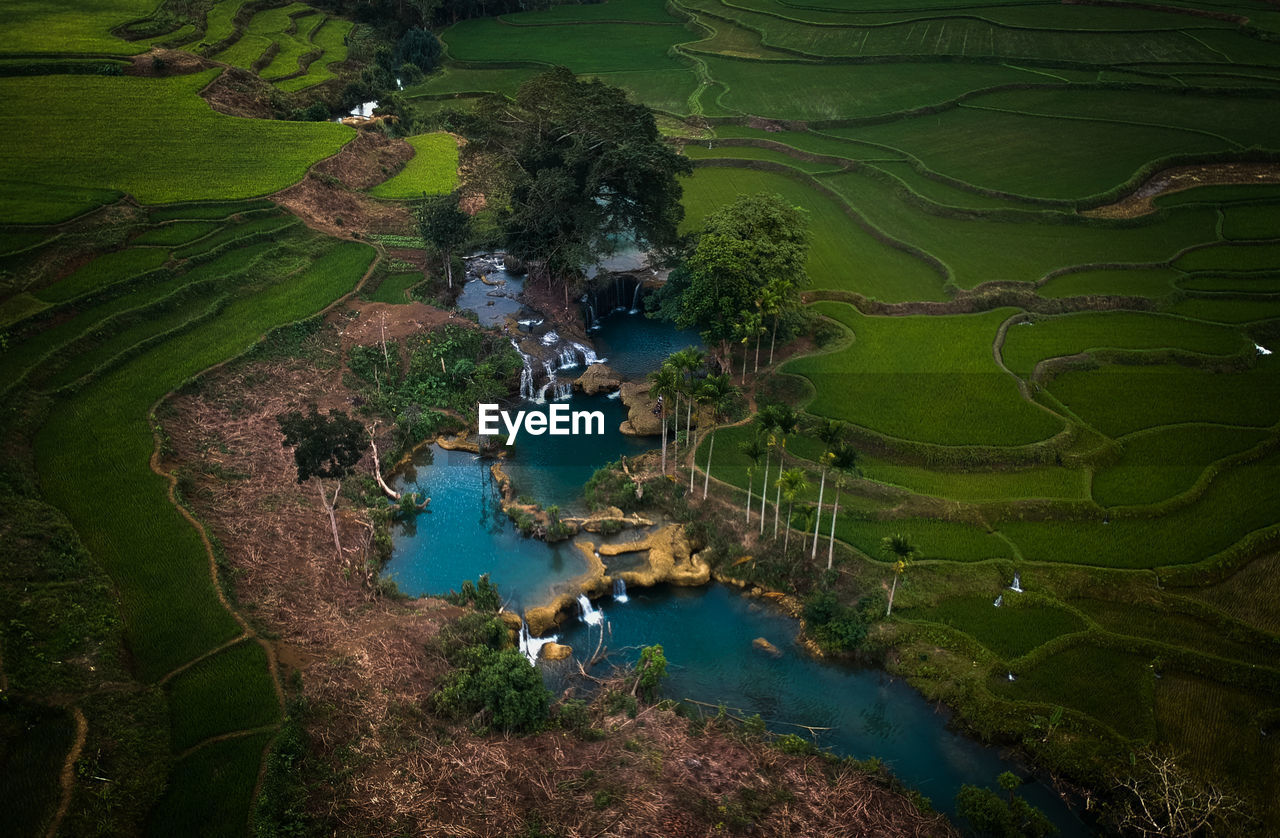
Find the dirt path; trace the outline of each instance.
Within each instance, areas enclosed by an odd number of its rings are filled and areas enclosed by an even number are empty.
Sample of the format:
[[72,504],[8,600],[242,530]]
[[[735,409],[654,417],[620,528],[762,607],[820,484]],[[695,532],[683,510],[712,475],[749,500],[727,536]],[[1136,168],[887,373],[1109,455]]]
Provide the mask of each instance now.
[[74,742],[65,760],[60,773],[60,783],[62,790],[61,801],[46,833],[46,838],[54,838],[58,831],[62,821],[68,811],[74,789],[75,773],[75,764],[78,760],[84,746],[87,734],[87,721],[81,709],[77,706],[71,707],[76,723],[76,733]]
[[1280,165],[1268,163],[1223,163],[1216,164],[1176,167],[1157,172],[1128,195],[1116,202],[1081,212],[1086,217],[1113,219],[1125,219],[1143,216],[1155,212],[1154,198],[1201,186],[1219,185],[1280,184]]

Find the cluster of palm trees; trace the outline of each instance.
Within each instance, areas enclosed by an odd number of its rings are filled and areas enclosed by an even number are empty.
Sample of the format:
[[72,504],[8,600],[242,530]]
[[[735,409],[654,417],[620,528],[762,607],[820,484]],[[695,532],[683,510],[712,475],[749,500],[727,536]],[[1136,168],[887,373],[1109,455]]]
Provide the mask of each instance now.
[[[766,534],[769,473],[773,452],[778,452],[778,473],[775,482],[773,537],[778,537],[781,503],[785,498],[788,508],[788,524],[784,537],[784,554],[789,547],[789,534],[793,524],[799,523],[804,536],[802,548],[809,550],[811,558],[816,559],[820,538],[825,490],[828,474],[834,474],[837,492],[831,515],[828,542],[827,569],[833,565],[835,528],[839,510],[840,494],[848,480],[859,473],[857,451],[843,439],[845,423],[830,421],[819,426],[816,435],[824,444],[824,452],[819,459],[821,471],[818,504],[810,510],[803,510],[797,520],[794,510],[795,499],[810,487],[805,472],[800,467],[784,468],[787,439],[796,432],[799,422],[797,414],[786,404],[773,404],[762,407],[757,417],[756,432],[753,437],[740,445],[740,451],[750,461],[745,521],[750,525],[754,498],[754,478],[763,457],[764,461],[763,477],[760,495],[760,535]],[[808,534],[812,526],[812,541]]]
[[769,356],[766,365],[773,365],[779,319],[786,310],[796,305],[798,290],[795,281],[779,278],[761,287],[755,301],[755,309],[740,312],[732,335],[743,346],[741,380],[745,384],[749,353],[748,344],[755,339],[753,372],[759,373],[762,335],[770,334]]
[[[651,396],[661,397],[662,441],[661,469],[664,475],[668,474],[667,459],[669,416],[674,418],[674,431],[671,442],[672,454],[672,474],[678,467],[681,412],[680,407],[683,398],[685,406],[685,441],[691,452],[696,450],[697,441],[693,429],[692,420],[695,403],[710,412],[711,435],[702,497],[707,497],[716,426],[721,422],[740,391],[731,383],[729,375],[713,375],[707,371],[707,353],[692,346],[670,354],[659,369],[650,374]],[[689,467],[689,492],[694,492],[695,463]],[[667,411],[668,402],[672,403],[673,410]]]

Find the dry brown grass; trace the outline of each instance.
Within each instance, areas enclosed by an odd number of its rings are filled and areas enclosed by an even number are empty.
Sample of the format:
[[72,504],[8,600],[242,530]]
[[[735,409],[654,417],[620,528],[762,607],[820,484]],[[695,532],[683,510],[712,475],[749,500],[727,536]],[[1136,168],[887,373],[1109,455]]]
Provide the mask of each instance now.
[[[954,836],[944,819],[921,815],[908,800],[854,769],[814,756],[787,756],[758,740],[742,741],[714,723],[699,732],[669,709],[645,708],[634,719],[597,710],[592,721],[608,734],[593,742],[558,729],[527,737],[479,736],[429,713],[428,697],[448,665],[432,641],[441,626],[461,611],[436,599],[402,601],[379,597],[359,578],[369,532],[366,514],[342,499],[337,510],[345,556],[338,558],[315,487],[297,485],[291,453],[282,447],[275,416],[314,401],[322,409],[349,409],[351,393],[340,385],[340,367],[321,370],[307,360],[250,360],[209,375],[197,392],[174,397],[163,420],[173,449],[167,465],[190,473],[186,498],[221,544],[243,612],[278,638],[279,657],[286,667],[301,670],[302,693],[310,709],[305,720],[315,760],[331,770],[313,772],[310,807],[334,834],[470,836],[524,835],[532,823],[565,838],[596,836],[709,836],[754,823],[751,834],[785,836]],[[321,358],[341,355],[342,338],[331,324],[313,351]],[[747,800],[765,801],[747,816]]]

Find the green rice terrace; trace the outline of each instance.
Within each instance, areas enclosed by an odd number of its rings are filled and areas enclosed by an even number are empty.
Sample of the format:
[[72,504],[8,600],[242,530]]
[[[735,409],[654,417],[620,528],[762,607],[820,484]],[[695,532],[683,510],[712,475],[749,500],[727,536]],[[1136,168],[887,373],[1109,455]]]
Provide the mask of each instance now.
[[[0,48],[0,429],[0,835],[1031,835],[1280,835],[1280,7],[1270,0],[981,0],[620,0],[484,4],[250,0],[20,0],[7,6]],[[540,455],[521,441],[507,464],[477,433],[476,405],[557,402],[608,410],[607,439]],[[287,424],[315,407],[358,419],[357,433],[310,473]],[[689,673],[716,666],[770,674],[719,693]],[[651,255],[646,266],[586,270],[621,241]],[[457,569],[459,582],[417,584],[414,563]],[[673,557],[663,575],[624,564],[639,550]],[[879,719],[884,704],[909,703],[921,728]],[[704,629],[710,661],[675,654]],[[775,199],[735,242],[732,220]],[[801,231],[782,245],[770,238],[784,216]],[[810,693],[785,693],[773,680],[807,681]],[[724,622],[681,623],[700,607]],[[843,739],[852,718],[876,736]],[[841,677],[882,685],[861,694]]]

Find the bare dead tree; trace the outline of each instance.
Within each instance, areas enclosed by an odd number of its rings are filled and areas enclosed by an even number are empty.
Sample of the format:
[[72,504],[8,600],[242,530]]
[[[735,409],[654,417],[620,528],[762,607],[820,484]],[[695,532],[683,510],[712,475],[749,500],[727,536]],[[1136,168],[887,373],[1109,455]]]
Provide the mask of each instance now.
[[1248,816],[1245,803],[1212,784],[1199,781],[1181,768],[1175,755],[1146,749],[1137,755],[1137,768],[1128,775],[1115,778],[1116,787],[1124,794],[1119,811],[1119,825],[1123,833],[1153,838],[1163,838],[1175,836],[1204,836],[1237,834],[1236,829]]

